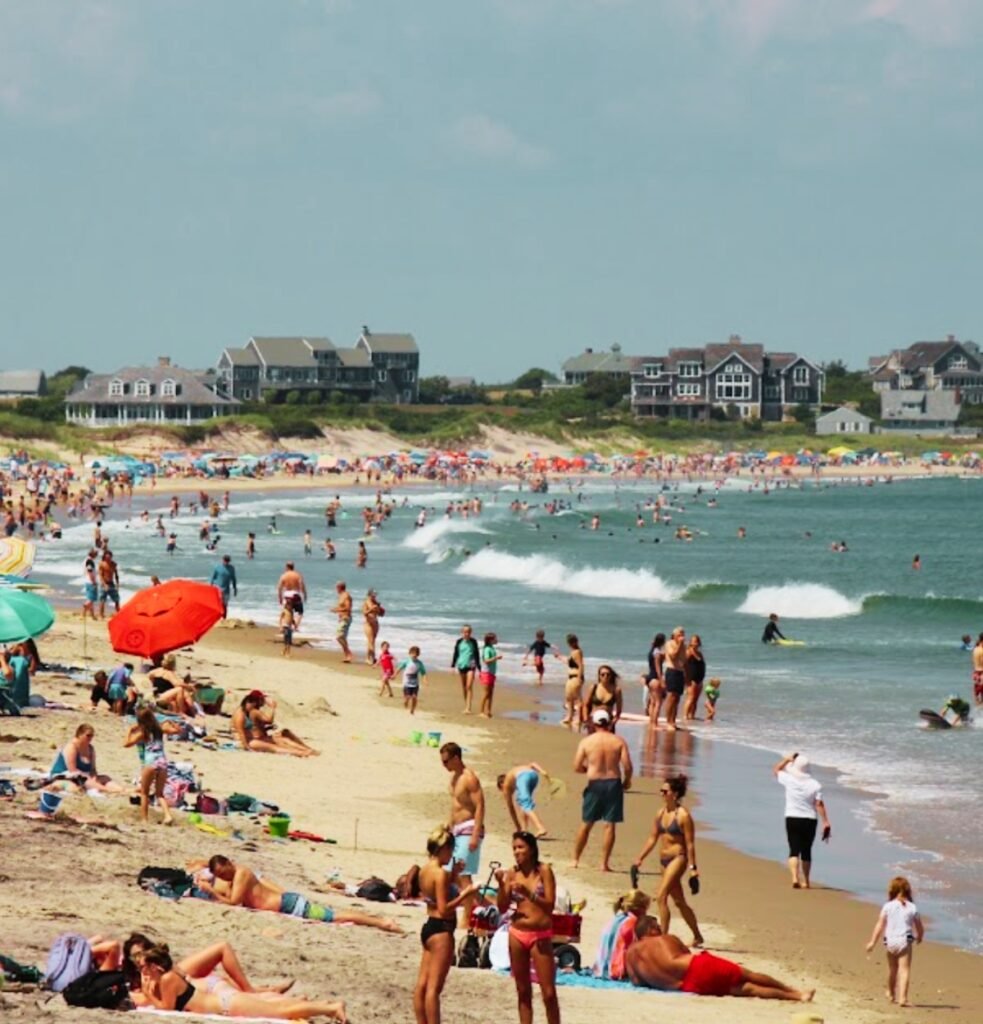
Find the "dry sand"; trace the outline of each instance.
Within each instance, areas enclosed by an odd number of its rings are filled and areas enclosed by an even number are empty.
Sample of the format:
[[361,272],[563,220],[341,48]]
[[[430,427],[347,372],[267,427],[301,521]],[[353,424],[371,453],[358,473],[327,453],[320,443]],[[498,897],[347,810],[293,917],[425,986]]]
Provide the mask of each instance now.
[[[219,626],[180,663],[230,689],[227,708],[254,686],[280,699],[279,718],[324,753],[308,760],[173,744],[171,758],[193,761],[214,793],[246,792],[288,808],[295,826],[336,839],[337,846],[272,840],[242,816],[209,819],[222,831],[237,827],[245,839],[207,835],[185,821],[172,829],[139,825],[136,809],[120,799],[68,798],[63,806],[67,813],[110,821],[112,829],[37,822],[23,817],[37,799],[21,791],[14,802],[0,804],[3,863],[0,878],[1,951],[24,962],[43,963],[51,940],[63,930],[122,935],[135,928],[166,939],[179,954],[223,938],[235,944],[248,971],[261,981],[295,976],[303,993],[346,998],[352,1021],[412,1021],[411,996],[419,960],[420,908],[360,903],[338,894],[324,897],[328,904],[390,914],[408,931],[402,939],[365,928],[314,924],[192,900],[170,903],[145,894],[134,884],[137,871],[146,864],[176,865],[220,851],[299,891],[313,894],[332,870],[355,882],[374,873],[393,882],[411,863],[422,863],[426,833],[448,815],[447,777],[435,750],[407,744],[411,729],[434,730],[461,743],[484,782],[490,810],[483,860],[507,860],[511,827],[493,782],[496,773],[532,756],[566,781],[570,795],[540,808],[555,839],[543,848],[557,870],[559,884],[587,902],[582,953],[589,964],[615,894],[628,887],[626,872],[657,807],[657,779],[641,777],[631,792],[613,863],[622,873],[606,876],[588,866],[575,873],[566,868],[579,815],[579,783],[569,768],[577,738],[563,730],[500,716],[491,722],[460,718],[456,681],[432,672],[413,720],[395,699],[379,698],[376,672],[366,667],[341,668],[334,656],[301,648],[290,661],[280,657],[269,630]],[[835,891],[792,892],[782,865],[753,860],[701,838],[700,861],[704,889],[695,902],[710,948],[796,984],[820,989],[814,1006],[650,993],[559,989],[566,1024],[593,1024],[600,1019],[654,1019],[667,1014],[694,1024],[791,1021],[804,1009],[830,1022],[865,1024],[901,1016],[883,1001],[882,956],[862,953],[876,910]],[[0,718],[0,757],[9,764],[45,767],[83,719],[95,723],[99,768],[124,781],[133,777],[136,756],[121,747],[125,724],[107,712],[90,713],[84,685],[42,673],[34,691],[78,706],[78,712],[37,712],[20,720]],[[916,952],[910,1020],[975,1024],[983,1018],[983,974],[978,957],[929,944]],[[473,1024],[516,1019],[512,981],[479,970],[452,970],[444,995],[444,1020]],[[37,994],[5,994],[5,1020],[118,1020],[110,1013],[72,1010],[57,997],[39,1009]],[[80,620],[65,612],[41,646],[48,662],[83,664]],[[116,658],[90,625],[86,646],[90,667],[110,667]],[[498,708],[532,706],[528,699],[503,695]],[[596,863],[598,837],[594,837],[584,862]],[[424,652],[431,664],[441,664],[445,652]]]

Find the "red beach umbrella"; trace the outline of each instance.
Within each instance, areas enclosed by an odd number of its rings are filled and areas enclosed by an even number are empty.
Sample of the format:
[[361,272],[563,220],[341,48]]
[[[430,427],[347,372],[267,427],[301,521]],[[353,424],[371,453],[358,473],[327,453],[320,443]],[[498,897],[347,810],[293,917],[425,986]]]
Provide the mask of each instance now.
[[175,579],[139,592],[122,606],[119,612],[110,619],[108,625],[112,648],[118,652],[151,658],[196,642],[224,615],[220,591],[209,584],[183,579]]

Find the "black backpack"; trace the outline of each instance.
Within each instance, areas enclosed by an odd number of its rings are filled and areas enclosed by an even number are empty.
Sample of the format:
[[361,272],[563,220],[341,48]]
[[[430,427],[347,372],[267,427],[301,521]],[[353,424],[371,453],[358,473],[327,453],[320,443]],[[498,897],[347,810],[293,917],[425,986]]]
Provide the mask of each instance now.
[[143,889],[163,898],[178,899],[185,895],[192,889],[194,882],[192,876],[182,869],[152,866],[147,866],[140,871],[137,878],[138,885]]
[[393,887],[380,878],[374,876],[360,883],[356,891],[356,896],[365,900],[381,902],[390,902],[393,892]]
[[81,976],[67,986],[62,993],[66,1003],[71,1006],[86,1008],[97,1008],[109,1010],[128,1008],[129,998],[129,986],[125,974],[120,971],[103,971],[93,970]]

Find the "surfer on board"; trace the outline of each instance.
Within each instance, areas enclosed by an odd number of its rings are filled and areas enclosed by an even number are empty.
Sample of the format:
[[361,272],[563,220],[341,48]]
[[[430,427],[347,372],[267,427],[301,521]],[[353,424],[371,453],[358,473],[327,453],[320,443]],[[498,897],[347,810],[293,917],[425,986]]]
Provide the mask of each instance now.
[[771,613],[765,627],[761,638],[763,643],[776,643],[776,639],[786,639],[781,632],[778,626],[778,614]]

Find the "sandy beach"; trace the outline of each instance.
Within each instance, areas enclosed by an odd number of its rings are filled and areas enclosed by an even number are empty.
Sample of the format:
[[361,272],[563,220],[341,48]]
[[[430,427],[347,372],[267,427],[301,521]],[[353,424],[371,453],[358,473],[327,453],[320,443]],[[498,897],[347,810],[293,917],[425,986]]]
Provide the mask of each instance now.
[[[289,662],[280,656],[269,629],[219,626],[191,653],[182,653],[178,665],[228,688],[227,708],[256,685],[278,697],[279,719],[324,753],[308,760],[172,744],[170,757],[194,762],[209,790],[222,796],[237,790],[277,803],[292,814],[293,826],[335,839],[336,845],[273,840],[243,816],[207,819],[222,833],[235,828],[242,838],[209,834],[184,821],[173,829],[139,825],[136,809],[120,798],[69,797],[62,806],[69,815],[108,822],[109,828],[30,821],[23,816],[37,801],[21,789],[13,802],[0,804],[4,843],[0,912],[5,922],[2,951],[24,962],[43,963],[52,939],[63,930],[120,935],[147,929],[182,953],[223,938],[235,944],[249,973],[262,982],[295,976],[303,993],[347,999],[351,1021],[412,1021],[410,998],[419,960],[420,908],[362,903],[339,894],[324,896],[329,905],[391,914],[408,933],[400,939],[368,928],[314,924],[192,900],[170,903],[145,894],[134,884],[144,864],[181,865],[188,859],[223,852],[291,888],[313,895],[333,871],[351,883],[374,874],[393,882],[412,863],[422,863],[425,834],[448,815],[447,776],[434,749],[410,745],[410,731],[433,730],[460,743],[484,782],[490,810],[483,862],[508,859],[511,827],[493,777],[513,764],[533,757],[566,782],[569,796],[541,807],[554,840],[543,845],[563,888],[587,903],[581,952],[589,964],[615,895],[628,887],[627,869],[658,807],[658,778],[642,776],[633,787],[613,860],[617,874],[596,871],[597,836],[577,873],[568,869],[581,785],[570,769],[576,736],[502,713],[535,710],[531,697],[502,695],[495,720],[460,719],[456,680],[431,671],[415,721],[409,718],[398,699],[379,698],[376,672],[364,666],[341,667],[334,655],[301,648]],[[698,1024],[712,1020],[785,1022],[804,1011],[830,1021],[864,1024],[901,1015],[883,1000],[883,955],[862,953],[876,909],[821,885],[810,893],[790,890],[784,866],[743,856],[699,835],[703,888],[695,904],[710,948],[794,984],[819,989],[814,1006],[651,993],[560,988],[563,1019],[576,1024],[617,1016],[652,1018],[668,1012]],[[78,711],[45,711],[2,722],[4,764],[45,768],[82,720],[93,722],[100,769],[123,781],[133,777],[136,756],[121,747],[125,724],[107,712],[89,712],[86,687],[62,676],[40,674],[33,690],[78,707]],[[916,952],[910,1019],[970,1024],[983,1018],[983,978],[977,957],[928,942]],[[444,998],[445,1018],[474,1023],[515,1018],[512,981],[483,971],[451,970]],[[115,660],[100,630],[88,626],[84,660],[80,619],[64,612],[41,646],[50,663],[109,668]],[[7,1020],[37,1021],[37,994],[5,994]],[[44,1006],[45,1017],[78,1020],[84,1016],[55,998]],[[88,1011],[84,1020],[117,1019],[106,1012]],[[656,877],[645,873],[641,887],[654,890]],[[698,796],[691,804],[699,824]]]

